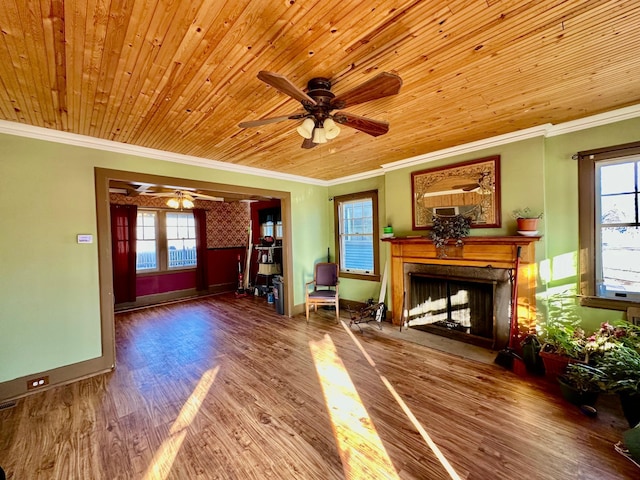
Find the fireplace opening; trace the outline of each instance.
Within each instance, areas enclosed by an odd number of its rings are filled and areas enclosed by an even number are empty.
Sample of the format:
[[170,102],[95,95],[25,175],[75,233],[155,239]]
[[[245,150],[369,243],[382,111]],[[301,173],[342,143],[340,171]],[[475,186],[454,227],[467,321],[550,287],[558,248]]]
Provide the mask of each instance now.
[[410,285],[408,312],[408,327],[421,330],[488,348],[495,348],[496,334],[496,295],[497,281],[489,279],[467,278],[420,273],[409,273]]

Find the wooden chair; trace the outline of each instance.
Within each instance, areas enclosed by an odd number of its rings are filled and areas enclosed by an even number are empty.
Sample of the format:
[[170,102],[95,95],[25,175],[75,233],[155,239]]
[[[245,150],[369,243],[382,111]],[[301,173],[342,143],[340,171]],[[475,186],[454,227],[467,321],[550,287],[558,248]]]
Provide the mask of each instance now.
[[314,311],[317,311],[317,305],[335,305],[336,319],[339,323],[339,297],[338,288],[339,284],[338,273],[338,264],[334,263],[317,263],[315,267],[313,280],[305,284],[306,315],[307,323],[309,319],[309,312],[310,306],[314,306]]

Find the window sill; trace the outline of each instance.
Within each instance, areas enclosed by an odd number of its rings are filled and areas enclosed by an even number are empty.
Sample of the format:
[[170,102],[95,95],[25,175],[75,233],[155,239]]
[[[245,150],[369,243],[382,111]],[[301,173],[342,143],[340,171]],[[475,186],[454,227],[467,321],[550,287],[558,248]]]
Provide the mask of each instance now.
[[373,281],[380,282],[380,274],[361,274],[345,272],[339,272],[339,277],[342,278],[356,279],[358,280]]
[[138,272],[136,274],[138,277],[153,276],[179,273],[191,271],[195,271],[197,267],[178,267],[167,270],[158,270]]
[[605,309],[624,311],[626,311],[628,307],[640,305],[638,304],[640,303],[627,300],[622,300],[593,296],[579,296],[580,305],[586,307]]

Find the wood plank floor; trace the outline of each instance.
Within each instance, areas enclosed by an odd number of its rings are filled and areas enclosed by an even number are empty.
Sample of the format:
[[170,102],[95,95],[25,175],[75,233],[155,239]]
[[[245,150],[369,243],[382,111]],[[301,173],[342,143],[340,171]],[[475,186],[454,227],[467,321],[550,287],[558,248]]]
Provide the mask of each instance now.
[[116,315],[117,370],[24,398],[13,408],[0,411],[0,463],[10,479],[295,479],[386,478],[417,479],[624,479],[639,478],[640,470],[612,449],[627,427],[618,405],[609,398],[594,419],[587,417],[561,399],[554,385],[538,379],[523,379],[498,366],[467,360],[365,329],[364,334],[335,323],[332,312],[319,310],[306,325],[303,315],[291,319],[276,314],[262,299],[220,295]]

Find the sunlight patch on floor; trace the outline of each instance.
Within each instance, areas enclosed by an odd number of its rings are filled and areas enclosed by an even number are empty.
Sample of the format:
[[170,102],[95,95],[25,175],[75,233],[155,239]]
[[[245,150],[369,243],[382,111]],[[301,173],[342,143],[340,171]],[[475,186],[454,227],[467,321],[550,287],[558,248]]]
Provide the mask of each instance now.
[[453,480],[460,480],[459,476],[437,446],[433,441],[424,428],[391,384],[378,370],[373,359],[366,351],[364,347],[361,343],[355,336],[348,325],[343,321],[341,321],[342,325],[352,340],[359,349],[369,364],[375,369],[383,383],[389,391],[410,421],[423,438],[434,454],[439,461]]
[[329,335],[325,335],[323,339],[309,342],[311,352],[329,413],[339,453],[342,461],[346,479],[399,479],[398,475],[356,390],[347,371],[344,366]]
[[203,401],[213,384],[220,367],[218,367],[208,370],[203,374],[191,395],[184,404],[177,418],[170,428],[169,434],[155,454],[151,463],[143,477],[144,480],[164,480],[169,476],[172,466],[185,438],[188,428],[199,411]]

